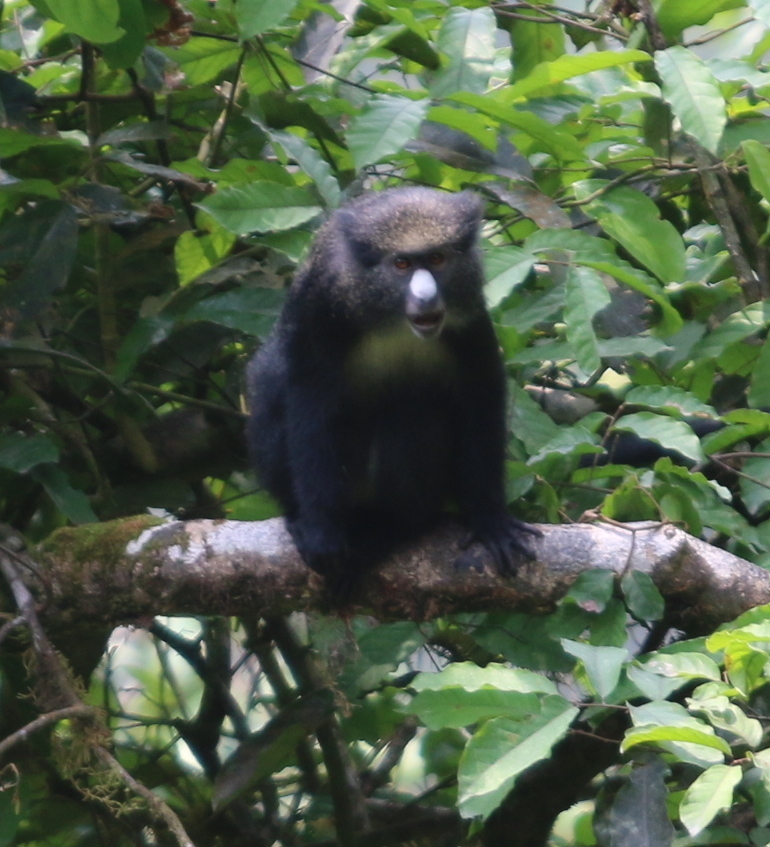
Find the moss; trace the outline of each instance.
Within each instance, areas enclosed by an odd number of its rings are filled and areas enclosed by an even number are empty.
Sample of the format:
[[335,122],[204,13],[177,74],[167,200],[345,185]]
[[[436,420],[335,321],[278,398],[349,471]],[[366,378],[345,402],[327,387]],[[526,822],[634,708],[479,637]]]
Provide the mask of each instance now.
[[163,523],[163,519],[147,515],[141,515],[111,521],[58,529],[36,548],[33,554],[52,561],[88,564],[94,561],[100,562],[102,567],[111,569],[114,565],[125,557],[127,545],[145,530]]

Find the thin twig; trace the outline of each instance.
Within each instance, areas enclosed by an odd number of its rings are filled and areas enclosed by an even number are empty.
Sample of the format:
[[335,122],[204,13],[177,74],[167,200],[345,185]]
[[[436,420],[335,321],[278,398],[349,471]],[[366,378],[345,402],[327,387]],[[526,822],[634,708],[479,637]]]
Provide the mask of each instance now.
[[94,708],[82,703],[48,712],[31,721],[21,728],[0,741],[0,757],[13,746],[26,740],[35,732],[61,720],[76,717],[86,717],[94,715]]

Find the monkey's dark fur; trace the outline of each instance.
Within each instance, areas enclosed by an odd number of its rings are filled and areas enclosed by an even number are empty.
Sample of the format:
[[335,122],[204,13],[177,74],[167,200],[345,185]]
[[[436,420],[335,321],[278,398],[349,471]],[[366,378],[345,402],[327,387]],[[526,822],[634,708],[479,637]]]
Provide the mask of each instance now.
[[296,277],[276,327],[251,363],[249,377],[252,409],[246,435],[261,482],[282,503],[290,531],[307,565],[328,578],[333,592],[346,593],[362,570],[433,525],[454,506],[473,538],[488,547],[501,574],[515,574],[517,552],[531,555],[521,533],[540,533],[507,514],[504,494],[505,414],[505,377],[497,342],[482,296],[482,272],[476,243],[481,217],[481,203],[470,192],[452,195],[425,188],[399,188],[364,196],[337,210],[319,232],[309,258]]

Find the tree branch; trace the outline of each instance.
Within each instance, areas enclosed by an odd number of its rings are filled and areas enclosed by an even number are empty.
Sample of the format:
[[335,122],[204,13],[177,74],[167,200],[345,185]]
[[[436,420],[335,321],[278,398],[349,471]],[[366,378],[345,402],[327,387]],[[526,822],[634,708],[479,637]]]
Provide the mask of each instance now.
[[[538,560],[523,562],[515,579],[503,579],[496,575],[487,552],[476,545],[462,552],[458,546],[464,532],[458,527],[445,526],[362,577],[361,588],[345,612],[365,611],[381,619],[424,620],[453,613],[497,609],[538,613],[551,610],[581,572],[598,567],[621,573],[632,568],[648,573],[666,598],[671,622],[688,632],[704,632],[758,604],[770,602],[770,573],[734,555],[695,538],[672,525],[640,523],[621,525],[587,524],[542,526],[544,538],[532,542]],[[65,629],[72,622],[106,628],[147,615],[211,615],[272,617],[297,610],[328,609],[334,605],[324,594],[322,579],[305,567],[281,519],[253,522],[203,520],[160,524],[146,516],[56,531],[37,551],[45,584],[34,573],[24,577],[37,593],[47,588],[47,624]]]

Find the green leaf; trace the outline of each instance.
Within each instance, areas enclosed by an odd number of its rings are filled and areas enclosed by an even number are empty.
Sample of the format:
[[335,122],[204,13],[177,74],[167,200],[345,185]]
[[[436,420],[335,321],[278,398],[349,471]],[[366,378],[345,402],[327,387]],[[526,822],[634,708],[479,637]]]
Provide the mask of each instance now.
[[624,397],[624,401],[627,405],[642,406],[647,406],[659,412],[669,409],[677,415],[692,416],[696,415],[713,418],[719,418],[718,414],[713,407],[702,402],[690,392],[675,386],[651,386],[639,386],[630,390]]
[[770,153],[767,148],[755,140],[745,140],[741,145],[748,167],[751,184],[762,196],[765,200],[770,201]]
[[765,328],[768,322],[770,315],[767,304],[755,303],[739,311],[735,312],[725,319],[711,332],[694,345],[690,354],[691,359],[715,358],[721,355],[728,347],[752,334]]
[[313,194],[305,188],[286,186],[275,182],[258,181],[238,186],[224,188],[199,205],[228,231],[238,234],[244,234],[252,232],[269,232],[291,229],[316,217],[322,210]]
[[539,699],[535,693],[526,694],[518,692],[502,691],[489,687],[480,691],[468,692],[459,687],[446,687],[438,691],[423,691],[413,699],[410,708],[429,729],[452,728],[461,728],[492,718],[504,716],[512,720],[522,720],[539,708]]
[[260,337],[265,337],[272,326],[279,312],[285,296],[284,291],[279,289],[254,287],[237,289],[203,299],[178,317],[179,322],[209,321]]
[[185,75],[187,83],[192,86],[202,85],[210,82],[219,76],[222,72],[236,64],[242,52],[242,48],[228,40],[200,37],[192,37],[184,44],[173,49],[173,61],[178,64]]
[[74,33],[86,40],[98,44],[105,44],[117,41],[126,32],[118,25],[120,17],[120,5],[118,0],[45,0],[52,15]]
[[315,183],[318,192],[329,208],[336,208],[341,203],[341,192],[339,184],[333,173],[330,165],[307,140],[290,132],[269,131],[270,139],[279,145]]
[[[770,476],[770,459],[758,456],[747,459],[743,465],[740,486],[744,504],[751,514],[755,515],[760,514],[770,505],[770,490],[766,483]],[[770,452],[770,438],[757,445],[757,452],[764,453]]]
[[454,662],[438,673],[420,673],[412,682],[412,686],[417,692],[430,691],[438,691],[449,687],[458,686],[469,692],[478,691],[490,686],[499,690],[526,693],[535,692],[549,694],[557,694],[557,687],[553,682],[542,675],[520,668],[514,669],[494,663],[482,667],[472,662]]
[[642,726],[629,729],[621,746],[621,751],[626,752],[636,746],[643,744],[670,742],[700,746],[719,751],[727,755],[731,753],[729,746],[725,741],[711,733],[704,727],[659,726],[655,727]]
[[759,354],[752,369],[748,394],[748,401],[750,406],[756,408],[770,408],[770,340],[766,338],[760,349]]
[[659,847],[669,847],[676,833],[667,813],[668,792],[665,779],[669,768],[661,757],[649,755],[641,762],[633,762],[629,776],[608,808],[597,807],[594,820],[594,828],[599,844],[609,847]]
[[246,40],[258,34],[264,33],[277,27],[287,18],[297,4],[298,0],[256,0],[239,0],[235,5],[235,16],[240,38]]
[[623,665],[630,660],[630,655],[626,649],[612,646],[597,646],[561,638],[562,645],[566,652],[581,660],[589,680],[594,689],[602,699],[606,700],[618,684]]
[[18,473],[25,473],[37,465],[45,463],[56,463],[60,457],[58,449],[52,440],[46,436],[41,434],[26,436],[19,432],[12,432],[0,435],[0,467]]
[[501,101],[501,95],[493,96],[489,94],[483,96],[471,93],[457,92],[450,96],[452,100],[466,105],[517,129],[534,140],[541,147],[546,150],[559,162],[583,161],[587,158],[584,149],[572,135],[551,125],[547,121],[532,113],[517,109]]
[[71,205],[58,201],[45,201],[6,221],[0,228],[0,265],[9,253],[18,252],[14,259],[23,261],[24,266],[20,275],[3,288],[3,304],[17,311],[25,319],[37,317],[48,308],[55,291],[65,285],[68,280],[78,245],[78,217]]
[[621,586],[629,612],[639,621],[654,621],[661,620],[665,612],[665,602],[660,592],[649,575],[637,570],[626,571],[621,580]]
[[683,130],[694,138],[709,152],[716,154],[727,120],[726,105],[718,83],[709,70],[707,65],[692,51],[680,46],[674,46],[665,50],[656,52],[654,57],[657,71],[661,78],[663,95],[680,121]]
[[[619,187],[608,191],[586,205],[586,211],[597,219],[605,231],[624,248],[663,282],[678,282],[683,280],[685,275],[685,250],[682,238],[670,222],[660,219],[660,213],[654,202],[642,192],[626,187]],[[601,180],[586,180],[573,184],[576,198],[582,200],[602,189],[608,182]]]
[[215,813],[252,787],[287,765],[292,759],[300,741],[327,720],[333,712],[333,696],[329,689],[320,689],[304,696],[284,708],[258,731],[243,741],[217,774],[214,784],[212,803]]
[[177,240],[174,247],[174,256],[177,273],[181,285],[185,285],[216,266],[229,252],[235,241],[235,235],[219,227],[214,227],[212,232],[188,231],[182,233]]
[[563,55],[553,61],[540,64],[526,77],[507,87],[501,99],[502,103],[511,103],[517,99],[530,96],[539,90],[578,76],[612,67],[633,63],[650,61],[649,54],[639,50],[628,50],[624,51],[601,51],[578,55]]
[[508,298],[515,288],[522,284],[530,275],[534,262],[534,257],[529,253],[515,246],[493,247],[484,251],[483,260],[487,282],[484,289],[485,298],[489,308],[493,308],[501,304]]
[[696,763],[706,766],[723,761],[723,755],[731,755],[730,747],[724,740],[716,736],[712,728],[691,715],[681,705],[664,701],[635,706],[629,705],[629,712],[634,725],[626,734],[621,746],[622,753],[641,744],[655,744],[664,750],[672,751],[685,761]]
[[656,8],[656,17],[664,33],[670,38],[676,38],[685,28],[708,23],[718,12],[730,9],[743,7],[745,4],[744,0],[663,0]]
[[[526,78],[536,66],[544,62],[551,62],[564,54],[566,37],[563,29],[550,22],[544,22],[541,14],[534,8],[518,7],[516,19],[501,18],[500,27],[510,30],[512,54],[515,58],[513,70],[512,83]],[[547,0],[548,5],[552,4],[554,0]]]
[[531,252],[561,250],[570,251],[572,260],[576,264],[582,264],[609,275],[640,292],[655,302],[661,311],[662,317],[660,331],[668,336],[675,333],[682,327],[682,318],[666,297],[657,281],[642,270],[635,268],[617,256],[612,243],[608,240],[589,235],[580,231],[563,229],[537,231],[525,240],[523,248]]
[[698,835],[721,811],[727,810],[732,804],[734,791],[742,778],[742,769],[736,765],[731,766],[718,764],[709,768],[696,778],[687,790],[679,808],[680,819],[692,836]]
[[356,660],[350,663],[340,680],[341,687],[346,691],[351,691],[357,694],[362,691],[368,691],[378,687],[382,684],[383,677],[396,670],[399,664],[406,660],[424,645],[426,636],[417,624],[403,621],[395,623],[373,627],[358,637]]
[[[699,688],[688,702],[688,707],[691,712],[705,718],[728,739],[735,738],[744,745],[751,748],[756,748],[761,744],[763,736],[763,727],[759,720],[748,717],[740,707],[730,701],[726,695],[699,697]],[[700,686],[704,689],[711,688],[711,686]]]
[[684,456],[696,462],[701,462],[705,458],[698,438],[689,425],[682,421],[676,420],[664,415],[660,415],[648,412],[640,412],[620,417],[613,425],[613,430],[630,431],[642,438],[650,440],[660,445],[667,450],[675,450]]
[[646,670],[661,676],[672,678],[680,678],[684,681],[689,682],[699,679],[704,679],[718,681],[721,677],[721,670],[715,661],[706,654],[693,652],[680,652],[672,653],[660,652],[653,654],[643,662],[642,667]]
[[759,21],[764,24],[765,27],[770,27],[770,4],[769,0],[750,0],[747,4],[752,11],[755,18]]
[[353,120],[347,134],[348,145],[357,170],[400,152],[409,141],[417,136],[421,122],[425,117],[429,104],[424,100],[411,100],[404,97],[384,94],[374,96],[363,113]]
[[585,373],[590,374],[599,369],[601,362],[598,339],[594,330],[592,320],[596,313],[610,302],[610,296],[606,286],[600,276],[591,269],[583,266],[570,265],[567,272],[565,306],[564,318],[567,326],[566,332],[568,340],[572,346],[578,363]]
[[132,373],[137,363],[144,352],[166,340],[174,328],[174,318],[167,314],[157,314],[139,318],[125,335],[122,340],[116,358],[116,363],[112,377],[121,382],[127,379]]
[[573,583],[562,603],[574,603],[584,610],[594,613],[601,613],[613,597],[615,589],[615,574],[611,571],[603,569],[593,569],[581,573]]
[[488,816],[502,801],[514,785],[519,775],[533,764],[548,757],[554,745],[565,736],[572,722],[580,711],[558,695],[544,697],[540,710],[521,722],[500,718],[488,721],[470,740],[461,758],[458,771],[459,809],[463,817]]
[[448,65],[435,75],[431,88],[431,95],[436,98],[445,97],[457,91],[462,91],[482,94],[486,91],[493,68],[495,52],[496,24],[494,12],[491,8],[483,6],[475,9],[456,7],[449,9],[443,19],[438,38],[439,49],[450,59]]
[[110,68],[128,68],[134,64],[144,49],[146,41],[146,25],[144,9],[141,0],[120,0],[120,16],[117,24],[125,32],[120,38],[108,44],[101,44],[100,50]]
[[93,523],[99,520],[93,511],[86,495],[81,491],[74,489],[70,484],[66,474],[60,467],[52,464],[37,465],[30,473],[45,489],[51,499],[62,514],[73,523],[78,524]]

